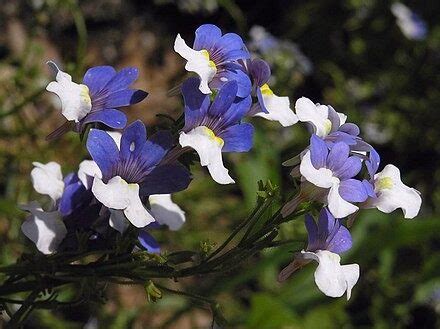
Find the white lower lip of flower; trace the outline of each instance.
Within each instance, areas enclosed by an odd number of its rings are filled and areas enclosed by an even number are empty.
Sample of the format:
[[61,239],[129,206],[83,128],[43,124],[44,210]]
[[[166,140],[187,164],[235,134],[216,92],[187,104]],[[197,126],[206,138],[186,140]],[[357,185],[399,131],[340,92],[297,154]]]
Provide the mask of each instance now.
[[91,182],[95,176],[102,178],[102,174],[101,171],[96,163],[92,160],[85,160],[80,163],[78,173],[78,177],[79,179],[87,190],[89,190],[92,186],[91,187]]
[[319,250],[315,252],[303,251],[302,250],[301,255],[304,259],[314,260],[319,263],[314,275],[315,282],[320,290],[326,295],[330,297],[340,297],[347,291],[347,300],[349,300],[351,296],[351,290],[358,281],[360,273],[360,269],[358,264],[340,265],[340,257],[339,255],[326,250]]
[[341,197],[339,193],[339,187],[340,183],[339,179],[335,178],[333,184],[328,193],[327,199],[328,207],[331,212],[335,218],[344,218],[351,214],[355,212],[360,208],[348,202]]
[[330,188],[334,183],[334,178],[333,174],[331,170],[326,168],[322,168],[316,169],[313,165],[311,161],[311,153],[309,149],[304,155],[301,160],[300,167],[300,173],[306,180],[315,185],[322,188]]
[[99,177],[95,176],[92,187],[92,191],[97,200],[109,209],[122,210],[129,221],[135,226],[139,228],[144,227],[154,221],[154,219],[151,215],[145,208],[142,203],[139,196],[139,184],[129,184],[119,176],[116,176],[109,180],[106,185]]
[[160,195],[153,195],[149,196],[149,202],[151,206],[151,211],[155,219],[159,224],[168,226],[170,230],[175,231],[181,228],[185,221],[185,213],[177,204],[172,201],[170,194],[162,194]]
[[124,233],[129,226],[129,223],[126,218],[123,211],[119,210],[109,209],[110,213],[109,222],[110,227],[111,227],[116,230],[122,234]]
[[315,134],[320,137],[324,137],[330,132],[331,128],[331,121],[330,124],[330,130],[329,128],[328,111],[328,107],[324,105],[318,105],[314,104],[311,100],[305,97],[301,97],[296,101],[295,106],[295,112],[298,117],[299,121],[304,122],[308,122],[314,126],[315,130]]
[[261,90],[263,101],[266,108],[269,113],[259,112],[254,115],[272,121],[278,121],[281,125],[285,127],[290,126],[298,122],[298,118],[295,114],[290,107],[290,102],[288,97],[280,97],[274,94],[270,88],[265,84],[260,88]]
[[34,189],[41,194],[50,196],[54,203],[61,198],[64,190],[64,184],[60,165],[55,162],[51,162],[44,164],[37,162],[33,162],[34,167],[31,172],[31,177]]
[[88,87],[85,85],[72,82],[72,77],[68,74],[62,71],[57,68],[58,70],[55,81],[50,82],[46,88],[46,90],[54,93],[60,98],[62,109],[62,113],[66,118],[68,120],[78,122],[88,114],[91,110],[91,100]]
[[199,88],[202,93],[207,94],[212,94],[208,84],[216,74],[217,70],[216,66],[214,62],[210,60],[208,52],[204,50],[197,51],[187,46],[185,42],[181,37],[179,33],[175,40],[174,46],[174,50],[185,59],[188,61],[184,68],[188,71],[194,72],[199,76],[201,80]]
[[375,190],[377,195],[377,199],[370,199],[368,203],[375,207],[382,212],[389,213],[399,208],[403,209],[404,217],[410,219],[415,217],[419,212],[422,201],[420,194],[416,189],[409,187],[402,182],[399,169],[393,165],[389,164],[382,171],[374,176],[375,186]]
[[58,211],[48,212],[43,211],[40,205],[34,201],[27,205],[21,206],[21,209],[29,211],[31,214],[24,222],[21,227],[22,232],[33,242],[34,242],[38,250],[44,254],[50,254],[56,251],[59,245],[63,240],[67,234],[67,230]]
[[213,132],[208,128],[204,126],[200,126],[193,129],[189,133],[182,132],[179,138],[179,142],[182,147],[191,147],[198,153],[201,165],[207,167],[213,179],[220,184],[230,184],[236,182],[228,175],[228,169],[224,168],[221,151],[224,143],[222,139],[215,136]]

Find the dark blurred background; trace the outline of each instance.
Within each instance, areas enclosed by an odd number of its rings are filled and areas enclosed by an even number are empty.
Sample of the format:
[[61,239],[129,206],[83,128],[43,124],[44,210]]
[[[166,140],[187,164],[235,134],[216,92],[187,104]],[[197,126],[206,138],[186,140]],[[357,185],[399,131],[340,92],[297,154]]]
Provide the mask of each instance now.
[[[361,276],[350,301],[327,298],[320,293],[313,283],[313,265],[299,272],[283,285],[276,283],[277,272],[290,260],[292,253],[304,247],[305,235],[302,220],[282,226],[281,237],[298,241],[273,250],[267,250],[235,270],[223,275],[187,279],[175,284],[176,288],[188,290],[218,299],[231,328],[435,328],[440,325],[440,225],[439,221],[440,183],[440,1],[405,1],[406,5],[424,22],[425,34],[416,38],[406,35],[399,26],[390,8],[394,2],[381,0],[299,1],[170,0],[138,1],[11,0],[0,3],[0,265],[13,263],[24,250],[19,228],[24,216],[15,206],[37,197],[33,192],[29,176],[33,161],[59,161],[65,173],[74,170],[87,155],[76,135],[70,134],[52,142],[45,142],[45,136],[64,121],[52,96],[43,89],[53,77],[44,62],[52,59],[79,81],[88,67],[96,65],[138,66],[141,77],[135,85],[151,93],[146,100],[126,111],[130,120],[141,118],[147,125],[162,124],[155,114],[165,113],[177,118],[182,112],[181,97],[167,97],[167,91],[182,81],[184,74],[184,61],[172,50],[174,39],[178,32],[190,43],[197,27],[204,23],[215,23],[224,31],[240,33],[250,50],[270,63],[273,71],[271,85],[277,94],[290,96],[292,105],[298,97],[305,96],[324,104],[330,104],[360,126],[365,139],[376,146],[382,156],[383,165],[393,163],[401,169],[404,182],[422,191],[423,203],[420,217],[406,222],[399,210],[387,216],[375,210],[363,211],[353,225],[354,247],[342,260],[361,264]],[[255,202],[256,180],[269,179],[282,188],[286,196],[293,190],[287,169],[281,166],[281,162],[300,152],[307,144],[308,133],[301,125],[285,128],[275,123],[252,119],[257,128],[254,150],[248,154],[227,156],[228,166],[239,183],[233,186],[217,186],[205,171],[194,166],[195,178],[189,189],[176,195],[174,200],[186,210],[187,222],[180,232],[157,232],[156,236],[168,251],[199,248],[202,243],[220,243],[246,214]],[[105,305],[93,303],[55,312],[38,311],[27,321],[30,328],[210,328],[212,315],[207,311],[181,298],[167,294],[157,303],[148,303],[142,286],[110,286]]]

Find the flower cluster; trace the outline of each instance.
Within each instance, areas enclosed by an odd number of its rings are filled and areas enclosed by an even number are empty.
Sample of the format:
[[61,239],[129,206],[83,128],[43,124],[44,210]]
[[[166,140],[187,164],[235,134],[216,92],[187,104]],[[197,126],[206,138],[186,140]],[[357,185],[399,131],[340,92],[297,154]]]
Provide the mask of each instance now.
[[344,219],[361,209],[374,207],[386,213],[402,207],[405,218],[415,218],[421,205],[420,193],[401,182],[399,170],[391,164],[379,172],[380,160],[378,153],[360,137],[360,130],[355,124],[347,123],[347,116],[337,112],[331,106],[316,104],[304,96],[297,100],[293,111],[288,97],[276,95],[269,86],[271,71],[269,65],[262,59],[252,58],[240,36],[233,33],[224,34],[216,25],[206,24],[196,30],[193,46],[189,47],[179,34],[175,39],[174,50],[187,61],[185,68],[196,75],[187,78],[181,85],[184,125],[175,130],[147,129],[139,119],[127,125],[127,118],[120,108],[141,102],[148,94],[144,91],[130,88],[139,75],[136,68],[127,68],[117,71],[109,66],[92,67],[86,72],[82,84],[74,83],[70,75],[60,70],[52,61],[48,64],[56,70],[56,81],[49,82],[47,90],[56,94],[61,102],[61,113],[70,123],[55,131],[56,136],[70,129],[87,137],[86,145],[90,158],[82,161],[78,170],[63,177],[60,165],[54,162],[43,164],[35,161],[31,176],[35,191],[50,198],[50,203],[45,207],[35,201],[23,206],[30,214],[22,226],[22,231],[36,246],[39,251],[46,254],[74,249],[81,243],[78,231],[87,237],[87,249],[111,247],[118,234],[135,233],[139,240],[132,247],[142,248],[151,253],[160,252],[160,247],[149,231],[165,225],[171,230],[178,230],[185,221],[185,212],[171,200],[171,194],[186,189],[191,181],[190,167],[178,161],[183,153],[195,151],[200,159],[200,165],[206,167],[213,180],[220,184],[236,183],[223,163],[223,154],[231,152],[248,152],[253,146],[254,126],[246,121],[253,117],[259,117],[280,123],[284,128],[302,121],[311,131],[310,146],[299,155],[300,161],[291,174],[301,180],[301,191],[280,210],[285,219],[304,201],[315,201],[323,204],[317,224],[311,215],[307,215],[305,222],[309,237],[307,249],[295,254],[294,261],[280,273],[279,280],[283,281],[296,270],[314,259],[319,263],[314,276],[317,285],[326,295],[334,297],[347,293],[348,298],[360,275],[358,264],[340,265],[339,254],[351,248],[352,240]]

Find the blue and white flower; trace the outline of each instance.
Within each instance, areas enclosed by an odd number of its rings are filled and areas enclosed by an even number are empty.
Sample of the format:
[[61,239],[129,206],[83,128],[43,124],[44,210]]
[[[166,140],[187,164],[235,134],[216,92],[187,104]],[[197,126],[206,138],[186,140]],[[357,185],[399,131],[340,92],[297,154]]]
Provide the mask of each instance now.
[[119,149],[115,141],[107,132],[96,129],[91,129],[87,142],[87,149],[98,166],[102,174],[102,178],[95,176],[93,182],[92,191],[97,200],[110,210],[113,216],[110,217],[110,225],[119,230],[124,229],[121,223],[122,214],[117,211],[122,211],[124,216],[136,227],[141,228],[153,222],[154,218],[143,205],[141,198],[154,194],[166,194],[178,191],[187,187],[190,181],[190,175],[186,168],[176,162],[160,165],[161,161],[172,146],[171,135],[166,132],[159,132],[147,140],[145,126],[141,121],[136,121],[123,130]]
[[268,84],[271,73],[269,65],[264,61],[260,59],[255,59],[246,61],[245,64],[247,70],[252,79],[253,85],[253,93],[258,98],[258,103],[254,106],[248,114],[254,116],[261,117],[271,121],[277,121],[284,127],[290,126],[298,122],[298,118],[290,107],[290,102],[289,98],[285,96],[281,97],[274,94]]
[[212,89],[218,90],[229,81],[236,81],[238,85],[237,97],[247,97],[251,91],[251,83],[243,68],[237,61],[248,59],[250,56],[240,36],[234,33],[229,33],[222,35],[221,31],[217,26],[210,24],[203,24],[196,30],[194,43],[191,49],[178,33],[174,45],[174,50],[187,61],[185,68],[187,71],[194,72],[200,77],[199,88],[203,94],[210,94]]
[[329,147],[338,142],[343,142],[349,145],[352,151],[361,151],[363,152],[371,150],[371,146],[362,140],[359,136],[360,130],[358,126],[352,123],[346,123],[347,117],[345,114],[337,112],[331,106],[315,104],[309,99],[305,97],[301,97],[296,101],[295,106],[296,115],[298,116],[299,121],[309,124],[314,134],[321,138],[327,143]]
[[180,134],[179,142],[182,147],[191,147],[198,153],[201,165],[207,167],[212,177],[217,183],[224,184],[234,183],[223,163],[222,152],[246,152],[250,150],[253,143],[252,139],[254,130],[252,125],[248,123],[240,123],[240,121],[248,111],[251,105],[251,97],[249,96],[243,99],[237,97],[238,89],[238,85],[234,80],[227,83],[221,88],[213,102],[211,104],[209,96],[204,94],[198,89],[199,79],[195,78],[190,78],[183,83],[182,89],[185,105],[185,125]]
[[374,149],[370,153],[369,161],[366,161],[366,165],[369,173],[372,178],[372,184],[373,184],[376,197],[370,197],[365,204],[366,207],[375,207],[379,210],[385,213],[389,213],[401,207],[405,218],[411,219],[418,215],[422,203],[422,199],[419,191],[404,184],[401,180],[400,170],[395,166],[391,164],[386,165],[382,171],[377,173],[380,163],[380,158],[378,154]]
[[343,218],[355,212],[359,209],[354,203],[363,202],[367,200],[369,191],[365,186],[370,184],[353,178],[361,171],[362,166],[362,162],[361,158],[355,155],[350,156],[350,149],[348,145],[342,142],[338,142],[329,150],[327,144],[316,135],[312,135],[310,142],[310,147],[304,154],[301,160],[299,170],[304,184],[311,184],[315,194],[327,204],[330,211],[337,218]]
[[360,273],[360,269],[358,264],[341,265],[339,254],[343,253],[351,248],[352,244],[352,239],[348,230],[344,227],[339,219],[335,219],[329,210],[323,208],[320,213],[317,224],[311,215],[306,215],[305,223],[308,234],[308,244],[307,248],[299,253],[295,254],[293,262],[283,269],[278,276],[278,280],[282,282],[292,275],[295,271],[304,266],[313,260],[317,262],[318,266],[314,274],[315,282],[319,289],[326,295],[330,297],[340,297],[346,292],[348,301],[351,296],[351,290],[358,281]]
[[408,7],[401,3],[396,2],[391,5],[391,11],[396,18],[397,24],[401,31],[405,36],[407,38],[411,40],[422,40],[426,38],[427,32],[427,27],[425,22],[415,13],[408,8]]
[[138,69],[130,67],[125,68],[118,72],[111,66],[99,66],[90,68],[84,76],[82,84],[74,83],[70,75],[60,70],[54,62],[48,62],[49,65],[53,67],[56,72],[56,81],[51,81],[45,89],[56,94],[59,98],[61,102],[62,112],[66,119],[75,123],[74,130],[78,132],[82,132],[86,124],[96,122],[102,123],[109,127],[116,129],[121,129],[125,127],[127,120],[125,114],[117,109],[138,103],[146,97],[147,93],[141,90],[135,89],[130,89],[130,85],[138,78]]

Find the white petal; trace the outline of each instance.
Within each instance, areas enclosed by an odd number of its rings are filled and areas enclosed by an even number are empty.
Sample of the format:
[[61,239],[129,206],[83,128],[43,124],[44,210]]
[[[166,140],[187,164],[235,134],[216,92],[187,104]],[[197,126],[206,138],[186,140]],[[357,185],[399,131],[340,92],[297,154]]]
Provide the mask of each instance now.
[[339,180],[335,179],[331,188],[330,189],[327,199],[328,203],[328,208],[335,218],[343,218],[355,212],[360,208],[348,202],[341,197],[339,193]]
[[32,162],[35,167],[31,172],[31,177],[34,189],[39,193],[50,196],[54,202],[61,198],[64,190],[64,184],[60,165],[55,162],[51,162],[44,164],[37,162]]
[[176,204],[172,200],[170,194],[163,194],[159,195],[153,195],[149,196],[149,200],[151,207],[151,211],[155,220],[159,223],[163,225],[167,225],[171,231],[175,231],[181,228],[185,221],[185,212]]
[[59,245],[65,237],[67,233],[67,230],[58,211],[50,212],[44,212],[38,203],[34,202],[21,208],[31,212],[31,214],[21,226],[22,231],[30,240],[34,242],[39,251],[45,254],[50,254],[56,251]]
[[350,297],[352,288],[359,278],[359,266],[355,264],[340,266],[340,255],[324,250],[318,250],[316,253],[312,252],[306,252],[302,251],[303,257],[306,259],[313,259],[319,263],[314,275],[315,279],[315,282],[320,290],[326,295],[330,297],[341,297],[347,290],[347,300]]
[[333,174],[331,170],[324,168],[316,169],[313,165],[311,161],[311,155],[309,149],[304,155],[301,160],[300,167],[300,173],[306,180],[315,185],[322,188],[330,188],[333,184]]
[[117,131],[106,131],[112,138],[115,142],[118,148],[119,149],[120,149],[120,145],[122,134],[121,132]]
[[119,176],[116,176],[109,180],[106,185],[99,177],[95,176],[92,187],[92,191],[97,200],[107,207],[107,208],[123,210],[129,205],[129,190],[128,183]]
[[339,115],[340,125],[341,125],[345,124],[348,117],[343,113],[337,112],[338,117]]
[[214,63],[209,59],[209,55],[206,50],[197,51],[187,46],[185,42],[181,37],[179,33],[175,40],[174,46],[174,50],[179,54],[188,61],[184,68],[188,71],[194,72],[200,77],[201,81],[199,88],[202,93],[207,94],[211,93],[208,83],[212,80],[217,71]]
[[124,213],[128,220],[135,226],[139,228],[145,227],[147,225],[155,221],[153,217],[147,210],[142,203],[139,194],[139,184],[128,184],[128,191],[129,203],[125,209],[124,208]]
[[78,173],[78,177],[82,183],[86,188],[88,191],[92,186],[93,179],[96,175],[98,178],[102,178],[102,174],[101,171],[95,161],[89,160],[85,160],[80,163]]
[[298,122],[298,118],[295,114],[290,107],[290,102],[288,97],[280,97],[274,94],[270,89],[266,90],[262,90],[262,96],[264,104],[269,113],[259,112],[254,115],[267,119],[271,121],[278,121],[281,125],[285,127],[290,126]]
[[56,94],[60,98],[62,109],[62,113],[66,118],[68,120],[73,120],[77,122],[86,116],[91,110],[91,100],[88,87],[86,85],[74,83],[70,75],[58,69],[55,81],[50,82],[45,89]]
[[124,233],[129,226],[129,223],[124,214],[122,210],[117,210],[109,209],[110,212],[109,225],[116,230],[122,234]]
[[296,101],[295,106],[296,115],[298,116],[299,121],[303,122],[307,122],[311,123],[314,128],[316,135],[320,137],[325,137],[330,132],[331,128],[331,122],[328,118],[328,107],[324,105],[316,105],[309,99],[305,97],[301,97]]
[[377,194],[377,199],[372,199],[371,202],[375,206],[382,212],[389,213],[398,208],[402,208],[405,218],[414,218],[418,213],[420,209],[422,201],[420,194],[416,189],[406,186],[401,180],[399,169],[393,165],[389,164],[384,168],[382,172],[376,174],[374,178],[375,182],[375,190]]
[[179,142],[182,147],[188,146],[194,149],[198,154],[200,158],[200,162],[202,166],[207,166],[212,177],[218,184],[230,184],[236,182],[228,175],[228,169],[225,168],[223,164],[221,150],[223,146],[223,140],[215,136],[209,128],[202,126],[195,128],[187,133],[182,132],[179,138]]

